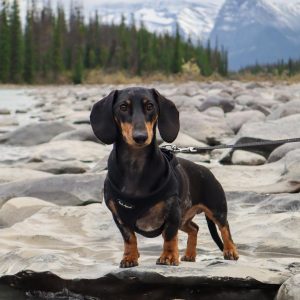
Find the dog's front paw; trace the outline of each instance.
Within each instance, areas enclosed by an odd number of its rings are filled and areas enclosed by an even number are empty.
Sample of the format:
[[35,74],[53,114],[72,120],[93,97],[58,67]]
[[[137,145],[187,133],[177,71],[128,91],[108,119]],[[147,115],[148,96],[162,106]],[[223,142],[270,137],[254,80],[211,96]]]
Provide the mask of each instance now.
[[181,261],[191,262],[195,262],[196,260],[196,256],[191,256],[185,255],[181,257]]
[[156,263],[158,265],[163,265],[178,266],[179,264],[179,259],[178,255],[169,254],[165,254],[163,253],[158,259]]
[[138,260],[131,257],[123,257],[123,258],[120,263],[120,268],[129,268],[133,267],[138,266]]
[[224,249],[223,253],[224,255],[224,259],[229,260],[238,260],[239,256],[236,248],[234,247],[230,247],[232,248]]

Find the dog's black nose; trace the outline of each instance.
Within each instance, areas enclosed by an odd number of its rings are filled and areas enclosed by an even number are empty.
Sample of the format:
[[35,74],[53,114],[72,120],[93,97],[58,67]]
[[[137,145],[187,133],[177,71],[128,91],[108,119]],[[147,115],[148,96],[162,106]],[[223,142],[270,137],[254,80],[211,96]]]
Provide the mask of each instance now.
[[148,137],[147,133],[139,132],[137,132],[133,134],[133,137],[134,141],[138,144],[142,144],[146,142],[144,141],[146,141]]

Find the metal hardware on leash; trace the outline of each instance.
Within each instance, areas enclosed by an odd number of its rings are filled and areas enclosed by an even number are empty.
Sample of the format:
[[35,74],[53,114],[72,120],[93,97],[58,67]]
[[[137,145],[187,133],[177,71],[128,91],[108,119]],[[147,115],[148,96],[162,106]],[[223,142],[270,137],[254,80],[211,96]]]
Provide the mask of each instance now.
[[177,153],[195,153],[193,154],[200,153],[210,151],[217,149],[243,149],[253,147],[257,147],[271,145],[283,145],[281,144],[300,142],[300,138],[293,138],[289,139],[285,139],[273,141],[265,141],[251,142],[239,144],[232,144],[226,145],[223,144],[214,146],[194,147],[179,147],[175,145],[170,145],[172,144],[161,146],[164,148],[170,151]]

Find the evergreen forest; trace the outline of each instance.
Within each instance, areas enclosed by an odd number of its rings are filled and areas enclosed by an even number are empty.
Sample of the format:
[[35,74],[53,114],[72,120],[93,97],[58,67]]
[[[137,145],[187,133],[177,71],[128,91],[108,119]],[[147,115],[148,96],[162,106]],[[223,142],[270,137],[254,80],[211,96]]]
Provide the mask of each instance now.
[[133,19],[130,26],[126,26],[124,16],[119,24],[103,24],[97,12],[87,19],[84,15],[82,8],[71,5],[70,9],[66,12],[62,5],[53,8],[50,0],[41,7],[37,7],[36,0],[28,1],[25,21],[21,22],[20,9],[18,0],[9,1],[1,0],[0,9],[0,83],[56,83],[63,77],[76,84],[83,83],[86,71],[100,69],[108,73],[123,71],[130,76],[141,76],[157,72],[168,75],[181,73],[184,64],[191,62],[197,66],[200,74],[204,76],[209,76],[216,73],[226,77],[228,70],[228,64],[227,53],[223,48],[211,47],[209,41],[203,45],[200,40],[196,46],[189,40],[182,40],[178,28],[173,36],[167,33],[160,35],[148,32],[142,24],[135,24]]

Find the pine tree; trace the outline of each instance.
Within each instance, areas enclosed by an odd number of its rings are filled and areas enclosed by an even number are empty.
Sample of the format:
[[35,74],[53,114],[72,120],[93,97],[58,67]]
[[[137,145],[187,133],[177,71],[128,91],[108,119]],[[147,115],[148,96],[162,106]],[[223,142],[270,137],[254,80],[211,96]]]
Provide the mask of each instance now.
[[64,11],[62,7],[58,6],[57,11],[57,15],[54,23],[53,44],[53,66],[52,66],[54,78],[58,78],[57,77],[64,69],[64,57],[63,53],[64,43],[63,45],[65,31],[66,29],[65,18]]
[[24,42],[25,46],[24,59],[24,81],[28,83],[33,83],[34,81],[34,76],[35,66],[34,57],[33,36],[33,11],[28,9],[26,19],[25,35]]
[[0,81],[4,83],[8,82],[9,78],[10,60],[10,36],[8,20],[7,8],[7,4],[5,0],[3,0],[2,3],[2,7],[0,17]]
[[10,78],[11,82],[16,83],[20,82],[23,74],[23,39],[20,18],[18,1],[14,0],[13,3],[10,15]]
[[183,60],[181,46],[181,40],[179,32],[179,27],[177,23],[176,30],[176,34],[174,44],[174,51],[172,65],[172,72],[174,73],[178,73],[182,71],[182,64]]

